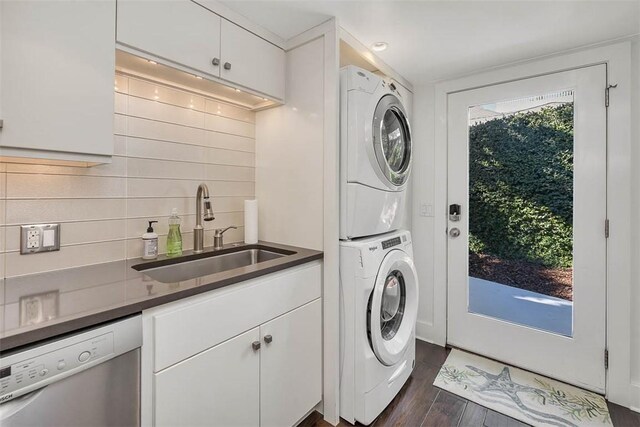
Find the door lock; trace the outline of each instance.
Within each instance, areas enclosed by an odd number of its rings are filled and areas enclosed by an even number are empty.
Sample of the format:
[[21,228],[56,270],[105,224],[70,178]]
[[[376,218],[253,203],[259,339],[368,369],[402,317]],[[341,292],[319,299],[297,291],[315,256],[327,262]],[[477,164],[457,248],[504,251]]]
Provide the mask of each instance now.
[[459,229],[454,227],[449,230],[449,233],[450,237],[455,238],[459,237],[460,235],[460,231]]
[[455,222],[460,221],[461,213],[461,206],[458,204],[450,204],[449,207],[449,220]]

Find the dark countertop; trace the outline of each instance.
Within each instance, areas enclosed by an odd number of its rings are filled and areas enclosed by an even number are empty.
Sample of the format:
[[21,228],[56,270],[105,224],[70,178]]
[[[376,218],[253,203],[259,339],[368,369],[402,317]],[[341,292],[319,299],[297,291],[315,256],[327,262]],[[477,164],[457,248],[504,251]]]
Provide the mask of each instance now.
[[323,252],[262,241],[255,245],[230,244],[219,250],[208,248],[201,254],[194,254],[190,251],[185,251],[183,257],[197,259],[213,252],[220,253],[234,252],[240,248],[273,248],[293,254],[247,266],[175,283],[162,283],[131,267],[144,263],[162,264],[175,262],[176,258],[168,259],[162,255],[157,260],[145,261],[140,258],[93,265],[9,278],[0,281],[0,348],[2,352],[134,314],[150,308],[278,271],[323,258]]

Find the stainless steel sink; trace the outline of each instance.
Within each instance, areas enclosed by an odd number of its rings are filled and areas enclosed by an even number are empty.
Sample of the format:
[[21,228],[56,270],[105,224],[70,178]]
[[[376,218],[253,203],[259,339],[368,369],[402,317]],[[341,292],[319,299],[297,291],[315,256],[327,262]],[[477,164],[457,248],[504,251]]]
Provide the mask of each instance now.
[[251,265],[283,257],[293,253],[282,253],[260,248],[244,249],[228,253],[210,253],[202,254],[197,258],[187,257],[183,260],[177,259],[164,261],[170,264],[163,264],[163,261],[145,264],[140,264],[133,267],[135,269],[142,272],[157,281],[165,283],[174,283],[183,281]]

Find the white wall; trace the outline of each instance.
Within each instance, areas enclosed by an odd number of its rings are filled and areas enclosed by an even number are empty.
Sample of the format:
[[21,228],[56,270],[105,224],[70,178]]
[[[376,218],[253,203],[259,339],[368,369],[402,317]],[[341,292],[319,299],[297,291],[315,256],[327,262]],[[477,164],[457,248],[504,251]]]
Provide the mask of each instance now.
[[632,193],[631,197],[632,221],[631,239],[632,243],[631,253],[632,261],[632,269],[631,273],[632,283],[632,300],[631,361],[632,395],[632,406],[640,412],[640,38],[636,38],[632,44],[632,95],[631,99],[632,105],[631,117],[632,121],[631,139],[632,161]]
[[[412,123],[414,148],[414,160],[412,176],[413,193],[412,198],[413,206],[411,210],[414,259],[419,279],[419,290],[420,294],[419,309],[417,321],[417,334],[420,339],[444,345],[444,336],[434,324],[434,311],[445,309],[434,304],[434,281],[433,277],[434,253],[434,190],[436,184],[434,180],[434,106],[434,85],[420,85],[414,86],[413,109],[413,119]],[[422,209],[427,209],[426,216]]]
[[259,238],[263,240],[323,250],[323,201],[324,175],[323,171],[324,129],[323,111],[324,105],[324,71],[323,40],[319,38],[292,50],[287,53],[286,105],[256,113],[256,194],[259,208]]

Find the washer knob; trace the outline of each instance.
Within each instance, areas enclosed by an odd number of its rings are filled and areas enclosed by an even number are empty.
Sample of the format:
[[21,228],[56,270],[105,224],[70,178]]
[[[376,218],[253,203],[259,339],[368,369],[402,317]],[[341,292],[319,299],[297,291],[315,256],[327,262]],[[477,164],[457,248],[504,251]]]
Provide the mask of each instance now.
[[78,360],[81,362],[86,362],[91,357],[91,353],[88,351],[84,351],[78,356]]
[[65,361],[60,361],[57,365],[57,369],[59,370],[63,370],[66,366],[66,365]]

